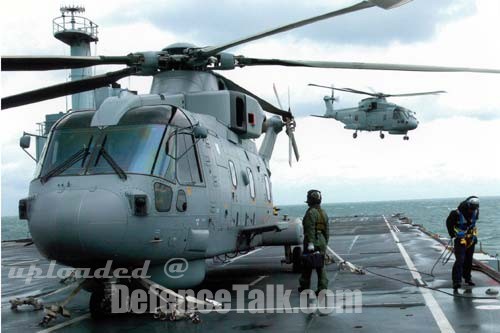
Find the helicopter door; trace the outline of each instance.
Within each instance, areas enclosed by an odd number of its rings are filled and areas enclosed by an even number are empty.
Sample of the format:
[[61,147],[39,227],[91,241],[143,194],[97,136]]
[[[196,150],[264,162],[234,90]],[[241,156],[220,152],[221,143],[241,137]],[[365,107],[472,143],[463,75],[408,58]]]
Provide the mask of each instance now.
[[218,164],[216,155],[220,154],[220,146],[217,141],[216,137],[209,135],[204,141],[204,147],[202,155],[203,163],[205,168],[207,188],[208,192],[209,212],[210,219],[209,228],[213,229],[224,223],[224,218],[220,215],[225,213],[221,211],[221,195],[224,184],[228,180],[224,177],[220,177]]
[[361,111],[355,111],[353,117],[353,123],[355,127],[355,128],[362,129],[366,127],[367,123],[367,118],[372,116],[371,115],[369,112],[367,117],[367,112]]

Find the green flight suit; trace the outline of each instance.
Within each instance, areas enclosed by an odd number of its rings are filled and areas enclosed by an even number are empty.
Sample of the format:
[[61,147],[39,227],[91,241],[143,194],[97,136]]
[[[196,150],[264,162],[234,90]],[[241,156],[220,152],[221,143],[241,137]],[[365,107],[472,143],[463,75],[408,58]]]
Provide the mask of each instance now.
[[[325,211],[321,209],[320,205],[314,205],[308,209],[302,221],[304,234],[304,252],[307,252],[307,247],[309,243],[313,243],[315,247],[315,250],[319,250],[324,256],[326,253],[326,248],[328,244],[329,234],[328,217]],[[301,290],[310,289],[311,276],[312,272],[312,268],[303,267],[301,276],[299,280]],[[328,289],[328,280],[324,266],[316,269],[318,280],[318,285],[317,292],[318,292],[324,289]]]

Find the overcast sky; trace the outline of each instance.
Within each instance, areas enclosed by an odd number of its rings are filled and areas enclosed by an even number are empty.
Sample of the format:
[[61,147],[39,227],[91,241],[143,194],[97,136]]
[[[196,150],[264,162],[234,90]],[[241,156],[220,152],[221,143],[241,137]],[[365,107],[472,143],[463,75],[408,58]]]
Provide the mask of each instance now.
[[[286,137],[280,137],[271,163],[274,198],[277,204],[301,203],[309,187],[321,189],[326,202],[448,197],[464,197],[470,194],[485,195],[500,195],[500,162],[498,145],[500,141],[500,75],[474,74],[442,74],[265,67],[239,69],[223,74],[264,98],[275,103],[272,88],[273,81],[286,101],[286,88],[290,86],[292,110],[297,116],[297,139],[301,153],[301,161],[289,169],[287,159],[288,148]],[[500,1],[484,0],[416,0],[404,6],[390,11],[375,8],[318,23],[235,48],[230,52],[258,57],[318,60],[411,63],[419,64],[500,68],[500,44],[497,39],[500,28]],[[135,51],[158,50],[173,42],[186,41],[202,46],[220,43],[293,21],[327,12],[356,2],[351,0],[285,1],[241,1],[237,0],[199,1],[194,0],[172,1],[93,1],[79,1],[88,9],[85,15],[99,24],[99,42],[93,51],[100,55],[122,55]],[[335,120],[312,118],[307,115],[324,113],[323,97],[327,91],[306,86],[309,82],[362,89],[372,89],[389,93],[447,90],[443,95],[393,99],[398,103],[417,112],[420,123],[419,129],[411,132],[409,141],[403,141],[401,136],[388,136],[382,141],[376,133],[361,133],[356,140]],[[60,98],[0,112],[1,150],[2,215],[17,215],[17,201],[27,195],[28,186],[35,164],[17,145],[23,131],[33,131],[46,114],[65,110],[66,98]],[[52,19],[59,15],[60,1],[33,1],[2,1],[0,15],[2,55],[48,54],[69,54],[68,47],[52,37]],[[34,73],[2,73],[1,95],[6,96],[19,92],[65,81],[68,75],[66,71]],[[150,78],[121,79],[122,86],[144,93],[149,91]],[[355,106],[362,96],[340,94],[339,108]],[[95,69],[99,73],[116,68],[112,66]]]

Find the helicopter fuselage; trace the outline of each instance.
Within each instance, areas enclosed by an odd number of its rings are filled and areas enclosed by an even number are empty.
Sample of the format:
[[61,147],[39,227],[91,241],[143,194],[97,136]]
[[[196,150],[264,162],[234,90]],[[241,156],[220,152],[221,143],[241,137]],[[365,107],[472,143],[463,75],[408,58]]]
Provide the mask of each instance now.
[[[302,240],[301,224],[285,222],[291,226],[288,231],[278,232],[278,222],[273,213],[270,173],[267,160],[260,156],[252,139],[261,136],[264,120],[262,109],[250,96],[225,90],[201,91],[180,93],[176,91],[169,94],[129,95],[108,98],[97,110],[77,111],[69,113],[53,126],[32,182],[26,204],[30,231],[34,242],[42,254],[63,264],[75,267],[101,267],[110,259],[116,267],[139,267],[148,259],[155,282],[171,287],[188,287],[201,282],[205,274],[205,259],[226,253],[242,251],[258,245],[277,245],[300,244]],[[171,258],[181,258],[189,262],[189,271],[182,280],[169,279],[164,273],[164,263]],[[171,77],[185,92],[187,82],[205,84],[208,73],[187,77],[172,72],[152,87],[160,86]],[[46,177],[55,168],[63,164],[83,147],[85,151],[81,158],[58,174]],[[205,130],[204,136],[196,133],[201,129]],[[181,104],[192,110],[182,109]]]
[[333,110],[332,105],[330,101],[330,97],[325,97],[325,103],[327,106],[327,111],[324,117],[335,119],[345,124],[345,129],[349,129],[357,131],[386,131],[392,134],[406,135],[408,131],[415,130],[418,126],[418,122],[413,111],[407,109],[393,103],[387,102],[385,98],[367,98],[360,101],[358,107],[345,109]]

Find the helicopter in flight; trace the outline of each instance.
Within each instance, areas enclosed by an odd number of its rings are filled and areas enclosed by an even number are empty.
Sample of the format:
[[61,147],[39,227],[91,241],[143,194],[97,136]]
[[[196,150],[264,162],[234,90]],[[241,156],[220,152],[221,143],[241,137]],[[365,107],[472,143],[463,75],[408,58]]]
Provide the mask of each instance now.
[[[315,117],[335,119],[345,124],[344,129],[356,130],[353,134],[353,138],[356,139],[358,135],[358,131],[380,131],[379,138],[384,139],[384,131],[394,135],[403,135],[403,140],[409,140],[408,132],[417,128],[419,123],[415,112],[396,104],[388,102],[385,98],[392,97],[400,97],[430,95],[445,93],[445,91],[435,91],[414,93],[394,94],[388,94],[377,92],[369,92],[348,88],[338,88],[315,84],[310,83],[309,86],[331,89],[332,95],[323,97],[326,107],[326,111],[324,115],[312,115]],[[340,91],[371,96],[368,98],[362,99],[357,107],[334,110],[334,102],[338,100],[334,96],[334,91]]]
[[[284,246],[286,262],[300,268],[302,227],[299,219],[282,219],[274,215],[270,161],[278,134],[283,131],[287,134],[297,161],[299,154],[294,135],[295,121],[292,113],[276,107],[217,72],[255,66],[276,66],[441,72],[458,72],[500,73],[497,69],[347,62],[268,59],[234,55],[225,51],[237,46],[323,20],[373,7],[388,9],[404,4],[409,0],[370,0],[219,45],[202,47],[187,43],[175,43],[158,51],[136,52],[123,56],[2,56],[2,71],[36,71],[70,69],[75,70],[100,65],[125,65],[125,68],[2,98],[2,110],[63,96],[94,92],[95,107],[76,108],[60,117],[50,129],[39,157],[34,177],[30,184],[28,196],[19,202],[20,218],[27,220],[33,242],[42,255],[61,264],[77,268],[86,267],[96,271],[112,259],[114,268],[142,267],[148,260],[150,281],[139,278],[140,283],[151,281],[166,288],[190,288],[202,282],[206,273],[205,260],[226,254],[235,254],[260,246]],[[109,311],[112,286],[117,283],[129,284],[129,280],[102,278],[82,282],[77,288],[91,292],[89,307],[92,315],[98,317]],[[149,94],[139,94],[117,87],[116,81],[133,75],[154,77]],[[182,278],[174,278],[165,273],[171,260],[182,260],[187,264]],[[29,146],[29,140],[24,136],[20,142],[23,147]],[[258,149],[254,140],[262,136],[263,140]],[[61,305],[56,312],[65,314]]]

